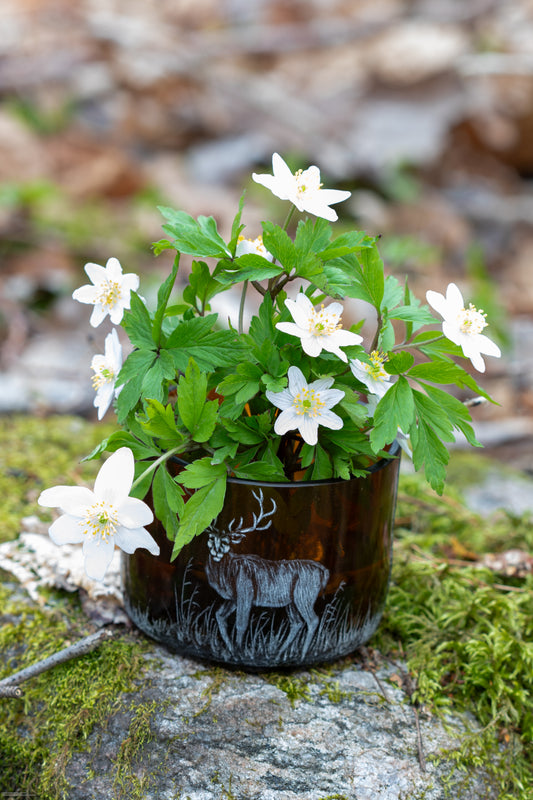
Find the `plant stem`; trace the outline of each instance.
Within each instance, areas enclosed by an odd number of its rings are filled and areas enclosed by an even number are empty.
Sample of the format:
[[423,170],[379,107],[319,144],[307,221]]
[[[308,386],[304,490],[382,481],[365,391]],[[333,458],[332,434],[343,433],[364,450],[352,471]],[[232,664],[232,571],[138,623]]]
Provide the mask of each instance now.
[[286,231],[294,214],[296,210],[296,206],[293,204],[290,209],[284,223],[282,227],[283,230]]
[[134,481],[131,488],[135,488],[148,474],[153,471],[161,464],[165,462],[168,458],[177,453],[183,451],[183,444],[167,451],[154,461],[150,463],[147,469],[142,472]]
[[248,280],[244,280],[243,285],[240,301],[238,321],[238,330],[239,334],[243,334],[243,322],[244,316],[245,300],[248,284]]
[[401,350],[406,348],[410,348],[419,349],[424,346],[428,344],[436,342],[446,338],[443,334],[435,337],[415,344],[406,342],[395,345],[392,349],[392,351]]

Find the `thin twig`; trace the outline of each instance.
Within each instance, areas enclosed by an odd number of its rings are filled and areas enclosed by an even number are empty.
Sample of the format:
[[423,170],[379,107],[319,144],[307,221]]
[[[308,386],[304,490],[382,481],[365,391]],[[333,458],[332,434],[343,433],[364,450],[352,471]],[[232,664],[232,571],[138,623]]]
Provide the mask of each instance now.
[[92,651],[98,647],[103,641],[111,639],[115,634],[115,630],[104,629],[83,638],[48,657],[4,678],[0,682],[0,697],[22,697],[23,693],[18,684],[36,676],[60,664]]

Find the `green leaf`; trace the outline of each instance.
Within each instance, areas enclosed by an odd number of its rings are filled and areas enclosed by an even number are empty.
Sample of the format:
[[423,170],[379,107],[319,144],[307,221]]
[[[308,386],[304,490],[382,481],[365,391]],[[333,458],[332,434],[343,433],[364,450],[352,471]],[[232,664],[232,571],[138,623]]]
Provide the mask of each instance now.
[[357,257],[363,271],[363,283],[367,291],[372,303],[377,309],[381,309],[384,295],[385,284],[383,263],[376,245],[362,250]]
[[[413,390],[412,393],[416,411],[418,425],[422,421],[434,430],[440,440],[447,441],[454,441],[453,427],[449,419],[447,414],[439,403],[435,402],[433,399],[417,390]],[[406,428],[403,428],[404,432],[408,432]]]
[[185,371],[190,357],[192,357],[201,371],[211,372],[217,367],[221,366],[225,367],[245,360],[249,353],[249,349],[233,330],[211,330],[217,319],[216,313],[203,317],[197,317],[179,323],[167,339],[166,348],[172,356],[175,367],[178,371]]
[[237,257],[232,262],[228,261],[220,262],[215,273],[216,280],[221,284],[226,285],[233,285],[237,282],[241,282],[246,280],[255,281],[259,281],[278,276],[284,272],[284,268],[279,264],[273,264],[267,259],[258,254],[248,253]]
[[271,295],[267,293],[264,298],[256,314],[252,318],[249,330],[249,334],[252,339],[258,346],[263,347],[264,343],[269,341],[272,342],[277,338],[277,331],[274,325],[273,316],[273,308]]
[[130,353],[126,359],[117,377],[116,383],[119,386],[134,378],[142,380],[143,376],[152,365],[156,359],[156,354],[154,350],[138,349]]
[[242,479],[262,481],[286,481],[287,479],[282,472],[280,477],[279,469],[276,465],[264,460],[258,460],[241,467],[236,467],[233,469],[235,476]]
[[374,415],[374,427],[370,434],[370,441],[375,453],[382,450],[384,446],[393,442],[396,437],[398,428],[407,433],[413,423],[415,407],[413,397],[413,391],[404,377],[400,376],[397,382],[393,384],[383,397],[378,403]]
[[178,530],[175,538],[172,559],[176,557],[184,545],[191,541],[195,536],[200,534],[209,526],[222,510],[226,489],[226,472],[222,464],[217,466],[224,469],[224,473],[208,484],[201,487],[186,500],[184,510],[180,517]]
[[311,480],[323,480],[333,477],[333,467],[328,453],[318,444],[315,447],[315,459],[312,467]]
[[135,292],[131,292],[130,297],[131,306],[130,310],[125,311],[122,324],[133,346],[141,350],[151,349],[155,349],[155,345],[152,334],[152,321],[148,311],[144,303]]
[[143,430],[151,436],[162,440],[170,447],[178,446],[185,439],[178,429],[173,408],[171,404],[163,405],[158,399],[148,399],[145,405],[147,418],[139,420]]
[[375,238],[370,236],[363,231],[350,231],[337,237],[318,253],[319,257],[324,261],[335,259],[351,254],[360,252],[361,248],[371,248],[375,242]]
[[141,442],[129,432],[124,430],[120,430],[113,433],[102,442],[86,457],[82,460],[90,460],[101,455],[104,451],[113,452],[122,447],[128,447],[132,452],[136,460],[146,459],[160,455],[159,450],[149,444]]
[[183,513],[184,505],[182,497],[183,491],[179,485],[171,478],[164,463],[156,469],[153,479],[152,486],[152,497],[155,516],[163,525],[169,539],[174,540],[178,527],[178,522],[177,513]]
[[477,440],[473,429],[471,425],[471,417],[468,408],[460,401],[452,395],[445,391],[434,386],[424,384],[424,388],[430,398],[434,400],[442,409],[447,415],[452,425],[463,433],[463,434],[471,446],[482,447],[482,444]]
[[419,381],[429,381],[439,384],[454,384],[460,388],[468,388],[492,402],[492,398],[480,387],[472,376],[461,367],[453,362],[438,361],[436,362],[425,362],[414,366],[409,372],[409,377]]
[[263,242],[265,247],[283,267],[288,274],[296,265],[297,259],[296,249],[292,240],[287,233],[279,226],[269,221],[262,222],[263,230]]
[[207,389],[207,376],[201,372],[191,357],[184,375],[180,377],[177,394],[177,405],[181,420],[191,435],[194,441],[203,442],[208,440],[215,428],[218,409],[218,400],[206,401]]
[[[123,424],[129,413],[136,407],[140,400],[142,391],[142,385],[144,374],[141,372],[134,375],[124,384],[116,401],[116,411],[119,424]],[[118,378],[116,383],[120,385]],[[154,359],[156,354],[152,353]]]
[[449,460],[449,452],[433,429],[421,418],[417,426],[413,426],[410,433],[413,453],[413,466],[417,472],[423,465],[426,478],[431,486],[438,494],[442,494],[446,475],[446,466]]
[[191,489],[196,489],[208,485],[219,478],[226,476],[228,472],[224,464],[212,464],[211,457],[207,456],[189,463],[180,473],[179,482],[185,487]]
[[159,206],[159,211],[169,222],[162,227],[165,232],[174,237],[173,245],[181,252],[198,257],[214,257],[223,258],[229,256],[230,252],[224,240],[219,236],[214,218],[199,217],[197,221],[185,212]]
[[408,351],[399,351],[390,355],[383,365],[386,372],[391,375],[398,375],[403,373],[410,369],[414,362],[414,356]]

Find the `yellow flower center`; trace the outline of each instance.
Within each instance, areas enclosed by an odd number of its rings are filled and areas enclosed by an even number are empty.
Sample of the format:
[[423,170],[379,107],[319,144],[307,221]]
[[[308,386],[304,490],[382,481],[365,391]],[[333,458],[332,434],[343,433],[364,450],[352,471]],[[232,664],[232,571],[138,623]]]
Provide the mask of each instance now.
[[79,523],[84,529],[85,534],[98,537],[99,541],[107,542],[108,538],[115,534],[118,526],[118,510],[112,505],[103,501],[98,501],[88,508],[86,515]]
[[113,308],[120,299],[121,291],[121,286],[119,282],[108,279],[106,279],[99,284],[99,291],[96,302],[109,309]]
[[322,303],[320,309],[320,311],[314,310],[309,317],[308,328],[310,332],[317,336],[329,336],[342,327],[340,315],[326,312]]
[[383,365],[386,360],[386,356],[380,353],[375,349],[370,355],[371,364],[365,363],[364,368],[371,377],[376,380],[388,380],[390,376],[383,367]]
[[464,308],[458,313],[458,322],[461,332],[468,335],[479,335],[488,324],[486,321],[486,315],[482,309],[478,310],[475,308],[473,304],[470,304],[468,309]]
[[92,386],[96,391],[104,385],[104,384],[114,382],[115,378],[115,374],[112,370],[104,366],[99,368],[97,367],[91,367],[95,373],[92,379]]
[[297,191],[298,195],[300,196],[304,195],[307,191],[314,190],[319,190],[324,184],[320,183],[315,186],[309,186],[302,182],[303,174],[303,170],[299,168],[294,174],[295,179],[296,177]]
[[293,405],[295,412],[299,415],[305,415],[315,417],[320,415],[326,404],[320,399],[320,395],[312,389],[304,388],[303,390],[294,396]]

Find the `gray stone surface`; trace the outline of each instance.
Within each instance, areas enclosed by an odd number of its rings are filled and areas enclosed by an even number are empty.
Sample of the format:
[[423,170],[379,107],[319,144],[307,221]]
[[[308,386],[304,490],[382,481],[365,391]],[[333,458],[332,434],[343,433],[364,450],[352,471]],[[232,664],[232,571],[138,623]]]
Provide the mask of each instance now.
[[[135,710],[142,702],[149,711],[150,736],[130,766],[145,800],[327,800],[443,800],[452,796],[467,800],[488,800],[491,792],[479,776],[469,775],[469,784],[449,796],[443,786],[453,770],[449,763],[434,764],[432,757],[455,745],[453,736],[438,720],[420,712],[420,739],[425,762],[425,772],[420,759],[415,714],[405,692],[387,679],[402,672],[401,665],[381,666],[377,672],[350,661],[329,670],[290,673],[285,678],[304,695],[293,698],[275,682],[281,676],[253,675],[213,668],[179,657],[155,645],[148,656],[149,681],[144,684],[128,712],[122,712],[110,719],[105,729],[93,732],[87,751],[74,753],[65,773],[72,787],[69,800],[113,797],[113,764],[125,739],[135,735]],[[462,719],[451,720],[453,732],[463,728]]]

